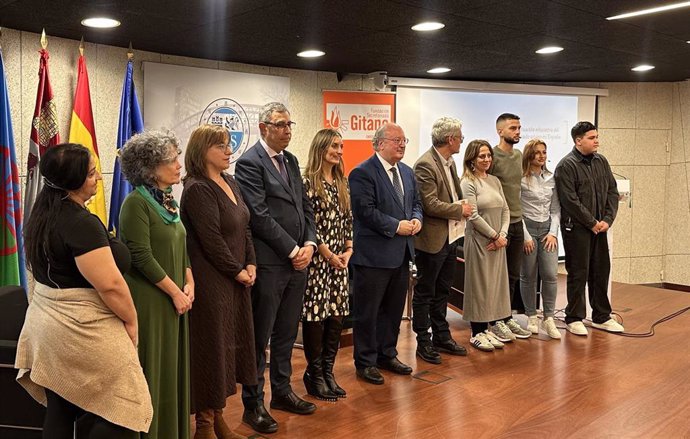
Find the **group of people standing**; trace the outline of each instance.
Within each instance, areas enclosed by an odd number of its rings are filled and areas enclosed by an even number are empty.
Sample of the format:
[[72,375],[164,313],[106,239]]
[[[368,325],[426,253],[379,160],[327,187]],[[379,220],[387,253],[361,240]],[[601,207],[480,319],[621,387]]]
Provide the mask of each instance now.
[[[382,369],[407,376],[413,369],[399,360],[396,347],[412,261],[420,272],[413,296],[413,328],[417,334],[417,356],[433,364],[441,363],[441,354],[467,355],[466,349],[454,341],[445,316],[463,221],[466,268],[464,319],[472,323],[471,345],[486,352],[539,331],[535,303],[537,268],[542,279],[545,331],[553,338],[561,337],[553,320],[556,290],[557,234],[559,223],[563,229],[568,275],[567,329],[584,336],[584,286],[588,282],[594,325],[613,332],[623,330],[611,317],[605,287],[609,269],[605,234],[616,215],[617,194],[607,161],[597,153],[596,127],[584,121],[573,128],[574,148],[552,175],[546,168],[546,143],[530,140],[523,155],[513,147],[520,139],[519,117],[505,113],[496,121],[501,144],[492,149],[485,140],[473,140],[466,148],[461,179],[453,159],[464,139],[460,120],[441,117],[432,128],[432,146],[412,168],[401,163],[408,141],[401,126],[388,122],[371,139],[375,153],[345,177],[342,136],[333,129],[321,129],[313,139],[303,175],[296,157],[287,150],[295,123],[283,103],[267,103],[259,117],[260,140],[237,160],[234,178],[227,173],[232,152],[228,131],[216,125],[201,125],[191,135],[185,151],[185,176],[181,180],[180,145],[173,133],[150,131],[133,136],[121,150],[122,170],[135,189],[121,206],[119,239],[110,236],[99,219],[84,208],[101,178],[86,147],[66,143],[49,149],[39,164],[45,183],[26,226],[27,259],[36,282],[17,351],[18,380],[47,410],[43,437],[72,438],[75,419],[91,417],[90,438],[188,438],[190,413],[195,414],[195,439],[244,437],[230,430],[222,415],[227,399],[242,384],[243,421],[261,434],[276,432],[279,426],[265,407],[264,377],[270,340],[270,408],[302,415],[314,413],[316,405],[299,397],[291,388],[291,357],[300,322],[307,366],[302,378],[308,395],[332,402],[348,394],[334,379],[334,366],[345,316],[352,312],[355,367],[360,380],[383,385]],[[512,317],[511,298],[518,278],[530,325],[525,330]],[[183,180],[184,186],[179,206],[172,194],[172,186]]]

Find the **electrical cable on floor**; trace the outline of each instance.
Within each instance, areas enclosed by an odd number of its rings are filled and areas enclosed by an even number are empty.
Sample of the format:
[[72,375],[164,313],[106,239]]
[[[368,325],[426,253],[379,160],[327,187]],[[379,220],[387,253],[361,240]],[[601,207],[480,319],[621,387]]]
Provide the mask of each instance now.
[[[610,332],[611,334],[634,338],[642,338],[651,337],[655,335],[654,329],[657,325],[670,320],[690,310],[690,307],[685,307],[655,321],[647,332],[641,333],[624,332],[620,333]],[[557,309],[555,313],[558,317],[554,316],[554,319],[559,321],[565,323],[564,317],[565,313],[565,309]],[[623,319],[621,315],[614,311],[612,315],[616,316],[619,323],[623,325]],[[590,319],[584,319],[583,322],[591,323]],[[558,329],[566,329],[562,327]],[[587,325],[591,327],[591,324]]]

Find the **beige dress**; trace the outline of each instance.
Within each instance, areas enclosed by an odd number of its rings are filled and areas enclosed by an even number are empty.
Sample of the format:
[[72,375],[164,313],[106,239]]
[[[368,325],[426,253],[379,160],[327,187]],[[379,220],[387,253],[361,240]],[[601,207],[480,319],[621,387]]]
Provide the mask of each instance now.
[[505,235],[509,228],[510,212],[504,196],[500,180],[489,174],[486,178],[478,178],[474,180],[463,178],[461,185],[463,195],[473,207],[472,213],[467,222],[464,245],[465,269],[463,312],[463,320],[478,322],[491,322],[511,315],[506,255],[505,248],[492,251],[486,249],[492,237],[501,232]]

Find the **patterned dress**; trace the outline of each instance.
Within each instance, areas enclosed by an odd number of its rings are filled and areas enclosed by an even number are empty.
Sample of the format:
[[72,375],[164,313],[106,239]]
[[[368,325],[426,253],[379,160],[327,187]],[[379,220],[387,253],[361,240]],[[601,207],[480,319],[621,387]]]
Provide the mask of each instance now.
[[[316,251],[309,267],[307,287],[304,298],[303,317],[305,321],[322,321],[331,316],[344,316],[349,314],[349,288],[348,269],[339,270],[331,266],[328,261]],[[324,243],[332,251],[337,254],[344,252],[345,248],[345,242],[352,239],[352,213],[342,214],[339,204],[337,187],[322,180],[328,199],[321,198],[312,187],[307,179],[303,178],[304,188],[313,206],[318,244]]]

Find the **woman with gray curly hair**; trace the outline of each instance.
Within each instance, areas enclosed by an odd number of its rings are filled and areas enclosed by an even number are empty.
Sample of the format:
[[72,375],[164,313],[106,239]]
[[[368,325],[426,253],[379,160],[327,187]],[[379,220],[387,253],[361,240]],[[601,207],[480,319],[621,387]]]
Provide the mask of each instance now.
[[141,438],[175,438],[188,439],[190,435],[189,415],[190,405],[188,312],[194,299],[194,284],[186,248],[186,231],[180,220],[178,204],[172,194],[172,185],[180,183],[179,141],[172,132],[147,131],[133,136],[123,147],[121,155],[122,171],[135,189],[124,201],[120,214],[120,234],[132,255],[132,267],[125,277],[131,291],[138,314],[139,332],[139,357],[151,392],[154,414],[149,433]]

